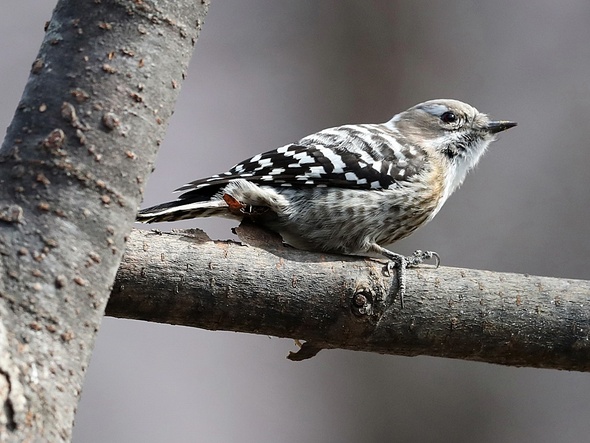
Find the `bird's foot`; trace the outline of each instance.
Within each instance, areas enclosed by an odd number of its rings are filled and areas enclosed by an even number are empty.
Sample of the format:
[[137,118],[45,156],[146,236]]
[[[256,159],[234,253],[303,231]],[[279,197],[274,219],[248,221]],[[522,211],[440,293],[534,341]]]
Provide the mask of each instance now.
[[435,263],[434,262],[435,268],[438,268],[440,264],[440,258],[439,254],[433,251],[428,251],[416,250],[411,256],[405,257],[407,261],[407,267],[413,267],[417,266],[421,264],[426,260],[434,259]]
[[400,299],[400,303],[402,310],[404,307],[404,299],[406,291],[406,269],[409,267],[415,267],[420,265],[426,260],[434,259],[437,269],[440,264],[440,258],[439,254],[433,251],[425,251],[417,250],[410,256],[406,256],[393,252],[381,247],[377,251],[390,260],[386,266],[387,271],[390,275],[393,268],[397,269],[398,281],[398,292]]

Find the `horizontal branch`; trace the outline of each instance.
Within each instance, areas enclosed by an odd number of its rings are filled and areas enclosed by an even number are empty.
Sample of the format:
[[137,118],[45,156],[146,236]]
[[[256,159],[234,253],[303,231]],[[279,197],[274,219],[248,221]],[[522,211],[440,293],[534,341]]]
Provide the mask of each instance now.
[[231,241],[212,241],[200,230],[175,231],[171,233],[135,231],[131,234],[106,312],[110,316],[197,327],[212,330],[229,330],[306,340],[303,347],[289,358],[299,360],[313,356],[321,349],[338,348],[409,356],[426,355],[465,359],[508,365],[590,371],[589,311],[590,282],[467,269],[425,266],[408,270],[404,309],[400,307],[395,270],[390,276],[382,260],[311,253],[285,247],[270,234],[251,227],[241,226],[238,230],[239,237],[250,246]]

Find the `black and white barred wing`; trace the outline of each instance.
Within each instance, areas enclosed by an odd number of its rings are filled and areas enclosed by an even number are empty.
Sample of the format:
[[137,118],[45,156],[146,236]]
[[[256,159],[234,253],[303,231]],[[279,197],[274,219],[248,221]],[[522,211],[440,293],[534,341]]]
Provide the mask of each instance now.
[[236,165],[227,172],[192,182],[178,189],[182,193],[177,201],[167,203],[139,211],[138,220],[146,222],[175,220],[215,214],[199,215],[200,208],[216,205],[213,209],[226,208],[225,202],[219,198],[214,198],[229,183],[237,179],[243,179],[261,186],[284,187],[323,187],[376,190],[392,188],[408,180],[420,171],[420,160],[421,153],[417,148],[403,149],[397,139],[398,133],[383,125],[350,125],[325,130],[304,138],[297,143],[288,145],[255,156]]
[[[176,191],[186,191],[180,198],[198,197],[199,191],[208,188],[219,188],[231,181],[240,178],[262,185],[294,187],[337,187],[359,189],[387,189],[399,182],[405,181],[418,172],[415,157],[419,155],[418,151],[411,152],[407,149],[403,151],[396,139],[393,131],[383,131],[379,125],[353,125],[328,129],[307,137],[296,143],[257,155],[234,166],[228,172],[195,181],[181,187]],[[213,195],[209,192],[203,194]]]

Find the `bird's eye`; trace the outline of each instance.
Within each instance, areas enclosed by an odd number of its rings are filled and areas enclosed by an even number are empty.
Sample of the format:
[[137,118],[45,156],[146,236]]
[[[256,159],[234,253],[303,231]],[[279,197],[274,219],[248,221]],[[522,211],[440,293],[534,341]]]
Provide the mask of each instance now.
[[455,113],[451,111],[447,111],[442,114],[440,118],[442,122],[447,123],[447,124],[454,123],[457,121],[457,117]]

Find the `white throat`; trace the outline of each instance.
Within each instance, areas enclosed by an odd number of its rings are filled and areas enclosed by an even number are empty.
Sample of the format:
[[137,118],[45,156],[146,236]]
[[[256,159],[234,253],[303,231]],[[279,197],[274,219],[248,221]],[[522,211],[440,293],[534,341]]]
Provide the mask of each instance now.
[[449,161],[449,172],[446,177],[444,193],[441,204],[445,202],[448,197],[457,189],[459,188],[464,181],[468,172],[472,170],[477,164],[485,152],[487,148],[493,140],[493,138],[490,138],[478,141],[468,149],[464,156]]

